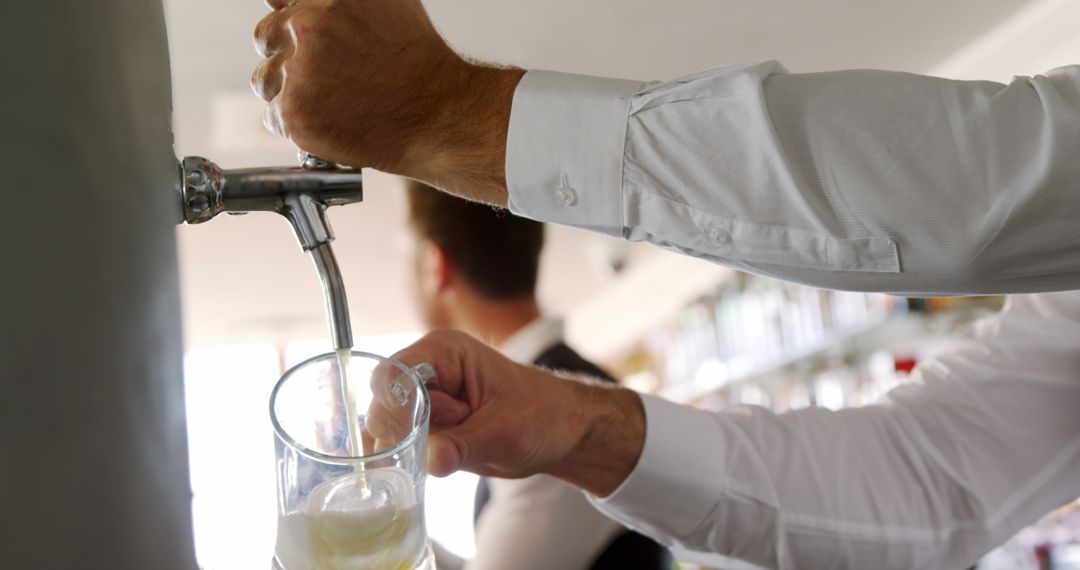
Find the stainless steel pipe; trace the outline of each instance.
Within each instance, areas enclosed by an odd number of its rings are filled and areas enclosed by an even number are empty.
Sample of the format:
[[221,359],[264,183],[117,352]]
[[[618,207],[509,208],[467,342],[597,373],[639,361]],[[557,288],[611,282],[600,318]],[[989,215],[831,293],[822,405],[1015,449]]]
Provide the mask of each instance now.
[[351,324],[345,289],[341,273],[335,256],[329,243],[324,243],[310,250],[311,256],[322,285],[325,306],[330,332],[335,348],[350,348],[354,346],[353,342]]

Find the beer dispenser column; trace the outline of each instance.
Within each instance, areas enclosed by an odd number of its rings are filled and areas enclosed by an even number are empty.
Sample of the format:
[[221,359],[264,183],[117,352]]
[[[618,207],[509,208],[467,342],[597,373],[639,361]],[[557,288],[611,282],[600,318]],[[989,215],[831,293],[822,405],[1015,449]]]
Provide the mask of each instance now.
[[0,172],[5,217],[0,229],[0,449],[4,460],[0,472],[0,567],[16,569],[117,569],[191,570],[195,568],[181,364],[182,350],[175,228],[177,163],[172,144],[170,66],[163,11],[160,1],[96,0],[85,2],[32,1],[3,4],[10,24],[0,36]]

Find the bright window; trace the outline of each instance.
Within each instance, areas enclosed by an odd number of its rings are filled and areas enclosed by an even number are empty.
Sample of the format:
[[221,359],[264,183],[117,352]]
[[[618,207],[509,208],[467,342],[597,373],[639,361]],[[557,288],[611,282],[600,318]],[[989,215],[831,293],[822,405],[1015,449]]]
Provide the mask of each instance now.
[[273,437],[268,415],[268,397],[279,371],[277,351],[270,345],[250,345],[199,349],[189,352],[185,359],[185,384],[196,554],[202,568],[216,570],[269,568],[276,529],[276,518]]

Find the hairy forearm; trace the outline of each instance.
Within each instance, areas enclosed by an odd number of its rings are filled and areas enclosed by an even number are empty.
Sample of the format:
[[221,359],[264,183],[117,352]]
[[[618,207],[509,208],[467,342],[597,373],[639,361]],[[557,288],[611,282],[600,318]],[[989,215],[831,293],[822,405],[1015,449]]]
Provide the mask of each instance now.
[[439,91],[443,94],[442,101],[422,137],[417,140],[403,162],[402,169],[404,174],[464,198],[503,207],[508,204],[505,174],[506,143],[514,92],[525,71],[518,69],[504,69],[472,64],[460,65],[451,61],[438,80],[446,84]]
[[644,409],[638,395],[630,390],[611,386],[574,383],[572,399],[580,404],[579,429],[577,433],[577,443],[567,455],[545,471],[551,475],[564,480],[597,496],[608,496],[626,479],[636,466],[644,445],[646,424]]

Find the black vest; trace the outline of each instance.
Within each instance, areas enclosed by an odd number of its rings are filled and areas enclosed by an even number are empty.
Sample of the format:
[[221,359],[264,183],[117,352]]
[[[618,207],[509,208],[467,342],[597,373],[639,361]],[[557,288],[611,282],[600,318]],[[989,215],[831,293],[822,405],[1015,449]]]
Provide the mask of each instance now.
[[[592,563],[589,570],[669,570],[672,566],[672,560],[667,550],[649,538],[629,530],[616,535]],[[541,354],[533,363],[539,367],[579,374],[584,374],[612,382],[616,382],[609,374],[585,359],[564,343],[560,343],[551,347]],[[475,501],[474,522],[479,516],[491,496],[486,478],[481,478],[477,489]]]

